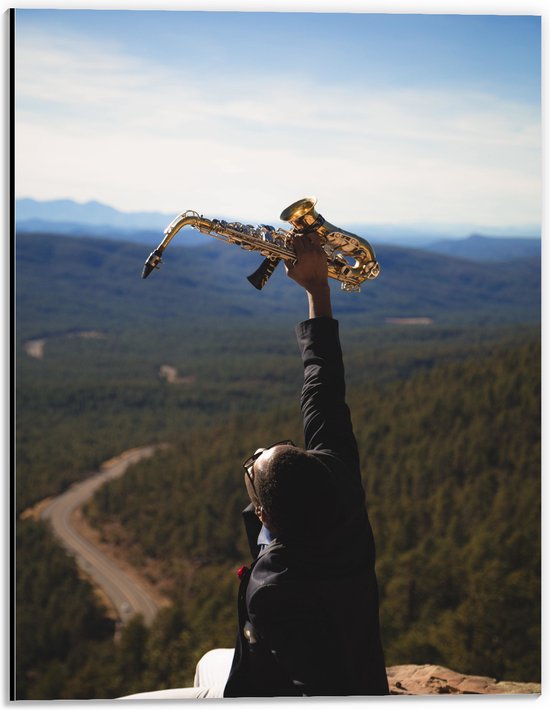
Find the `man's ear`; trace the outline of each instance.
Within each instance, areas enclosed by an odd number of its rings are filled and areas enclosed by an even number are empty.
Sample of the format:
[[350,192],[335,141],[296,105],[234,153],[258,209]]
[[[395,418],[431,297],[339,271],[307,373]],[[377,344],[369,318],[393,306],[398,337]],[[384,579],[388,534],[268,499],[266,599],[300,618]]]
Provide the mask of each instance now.
[[256,505],[255,509],[255,513],[259,519],[264,525],[268,526],[267,518],[264,510],[262,506],[258,505]]

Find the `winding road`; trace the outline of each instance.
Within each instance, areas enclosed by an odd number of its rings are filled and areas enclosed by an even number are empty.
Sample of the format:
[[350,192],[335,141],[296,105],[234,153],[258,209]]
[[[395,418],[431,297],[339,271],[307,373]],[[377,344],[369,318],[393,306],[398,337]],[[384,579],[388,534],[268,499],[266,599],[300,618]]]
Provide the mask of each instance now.
[[147,446],[128,451],[113,459],[104,463],[99,471],[83,481],[73,485],[65,492],[51,501],[42,511],[40,517],[50,523],[55,534],[70,554],[74,556],[79,567],[100,587],[116,609],[119,617],[123,624],[136,614],[142,614],[147,625],[152,622],[159,608],[156,603],[137,582],[133,580],[110,559],[71,526],[71,514],[84,504],[95,492],[103,484],[124,474],[129,466],[154,454],[157,447]]

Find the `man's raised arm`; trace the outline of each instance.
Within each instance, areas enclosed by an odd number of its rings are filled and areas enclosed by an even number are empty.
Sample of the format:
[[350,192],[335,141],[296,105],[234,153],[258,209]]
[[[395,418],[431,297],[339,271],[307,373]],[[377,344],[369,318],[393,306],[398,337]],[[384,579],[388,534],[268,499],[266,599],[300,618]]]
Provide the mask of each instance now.
[[304,381],[301,402],[304,424],[305,445],[307,450],[328,450],[337,456],[359,476],[359,459],[349,409],[345,402],[345,386],[343,362],[338,332],[338,322],[332,318],[332,312],[326,255],[317,236],[305,234],[295,237],[294,244],[297,257],[295,266],[287,266],[287,274],[307,291],[309,306],[309,320],[299,324],[296,329],[304,366]]

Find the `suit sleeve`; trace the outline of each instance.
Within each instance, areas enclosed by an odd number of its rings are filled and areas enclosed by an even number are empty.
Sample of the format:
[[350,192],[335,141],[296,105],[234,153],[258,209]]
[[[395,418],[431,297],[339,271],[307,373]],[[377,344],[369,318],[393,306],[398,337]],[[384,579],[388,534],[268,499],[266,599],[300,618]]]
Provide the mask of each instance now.
[[306,320],[295,328],[304,368],[304,379],[301,397],[305,444],[307,450],[328,450],[335,455],[349,468],[359,475],[359,457],[349,409],[345,401],[345,386],[344,369],[338,329],[338,321],[325,317]]

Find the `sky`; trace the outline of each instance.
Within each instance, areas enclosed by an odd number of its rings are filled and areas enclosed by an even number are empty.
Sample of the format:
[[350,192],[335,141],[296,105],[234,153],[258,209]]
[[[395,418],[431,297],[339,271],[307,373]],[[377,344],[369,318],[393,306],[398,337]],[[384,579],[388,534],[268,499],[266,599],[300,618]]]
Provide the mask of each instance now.
[[289,203],[310,194],[318,197],[318,209],[330,222],[343,226],[360,223],[487,229],[515,227],[538,235],[541,221],[541,18],[536,16],[481,14],[386,14],[367,12],[248,12],[31,10],[19,9],[16,14],[16,196],[47,200],[68,198],[83,202],[95,199],[123,211],[158,211],[175,214],[191,208],[210,217],[229,216],[244,222],[273,222]]

